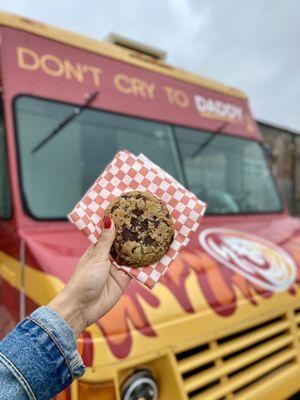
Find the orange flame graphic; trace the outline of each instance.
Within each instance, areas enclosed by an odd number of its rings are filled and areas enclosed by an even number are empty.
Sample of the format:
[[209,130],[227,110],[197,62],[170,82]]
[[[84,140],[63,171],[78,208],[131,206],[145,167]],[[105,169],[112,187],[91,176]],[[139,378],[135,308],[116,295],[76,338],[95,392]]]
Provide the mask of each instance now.
[[[194,313],[195,311],[190,300],[190,295],[186,289],[186,281],[192,272],[196,273],[197,283],[199,288],[212,310],[220,316],[225,317],[232,315],[235,311],[237,306],[237,294],[239,290],[252,306],[256,306],[255,293],[264,298],[269,298],[273,296],[273,292],[269,291],[250,281],[236,272],[224,267],[202,250],[191,252],[183,250],[174,262],[168,272],[160,282],[170,291],[184,311],[188,313]],[[131,325],[142,335],[153,337],[157,335],[142,307],[142,300],[154,308],[160,307],[160,299],[142,285],[132,282],[123,297],[112,310],[97,323],[103,333],[112,352],[118,359],[127,357],[132,346]],[[293,257],[298,266],[300,263],[300,236],[284,246],[285,250]],[[288,291],[291,295],[296,295],[296,286],[300,286],[300,270],[297,266],[297,275],[295,283]]]

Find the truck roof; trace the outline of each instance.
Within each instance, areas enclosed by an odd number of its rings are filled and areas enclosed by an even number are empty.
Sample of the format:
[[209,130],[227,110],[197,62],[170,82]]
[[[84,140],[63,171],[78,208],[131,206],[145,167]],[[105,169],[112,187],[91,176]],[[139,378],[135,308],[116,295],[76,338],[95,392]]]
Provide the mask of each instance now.
[[138,66],[138,67],[149,70],[172,77],[179,80],[198,85],[205,88],[236,97],[244,99],[248,97],[242,91],[225,85],[216,81],[183,70],[169,65],[159,60],[150,59],[142,54],[113,44],[89,38],[85,36],[55,27],[27,18],[4,12],[0,12],[0,26],[3,26],[25,31],[37,35],[68,45],[75,47],[121,61]]

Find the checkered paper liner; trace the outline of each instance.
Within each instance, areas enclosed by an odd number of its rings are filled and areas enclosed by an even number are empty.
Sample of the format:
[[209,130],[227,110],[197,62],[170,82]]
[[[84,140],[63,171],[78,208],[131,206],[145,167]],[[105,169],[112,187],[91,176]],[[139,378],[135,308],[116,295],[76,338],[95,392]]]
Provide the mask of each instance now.
[[103,217],[105,209],[119,196],[124,193],[137,190],[149,192],[164,202],[173,220],[175,231],[174,239],[165,255],[157,263],[141,268],[135,268],[127,266],[121,266],[113,261],[114,265],[150,288],[154,286],[165,273],[182,248],[188,244],[190,234],[198,228],[199,222],[205,211],[206,205],[171,176],[142,154],[137,156],[125,150],[117,153],[111,162],[75,207],[69,215],[69,219],[94,245],[101,234],[100,222]]

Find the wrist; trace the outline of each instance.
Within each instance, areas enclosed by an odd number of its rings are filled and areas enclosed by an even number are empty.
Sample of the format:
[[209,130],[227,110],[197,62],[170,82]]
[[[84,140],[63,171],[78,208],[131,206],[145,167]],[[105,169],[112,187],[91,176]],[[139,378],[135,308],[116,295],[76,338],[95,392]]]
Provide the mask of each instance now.
[[65,321],[73,332],[75,337],[78,338],[79,336],[86,327],[86,325],[83,314],[83,310],[81,306],[77,304],[73,297],[67,290],[63,289],[63,291],[58,294],[47,306],[59,314]]

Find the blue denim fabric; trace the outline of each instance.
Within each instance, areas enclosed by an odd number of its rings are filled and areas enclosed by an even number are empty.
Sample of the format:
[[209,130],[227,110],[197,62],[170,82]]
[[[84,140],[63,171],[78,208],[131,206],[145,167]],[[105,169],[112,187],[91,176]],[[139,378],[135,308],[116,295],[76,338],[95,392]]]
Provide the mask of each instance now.
[[76,344],[76,340],[71,330],[65,321],[54,311],[46,307],[40,307],[28,317],[19,323],[15,329],[0,342],[0,400],[29,400],[48,400],[65,388],[75,379],[83,375],[85,370],[82,360],[77,351]]

